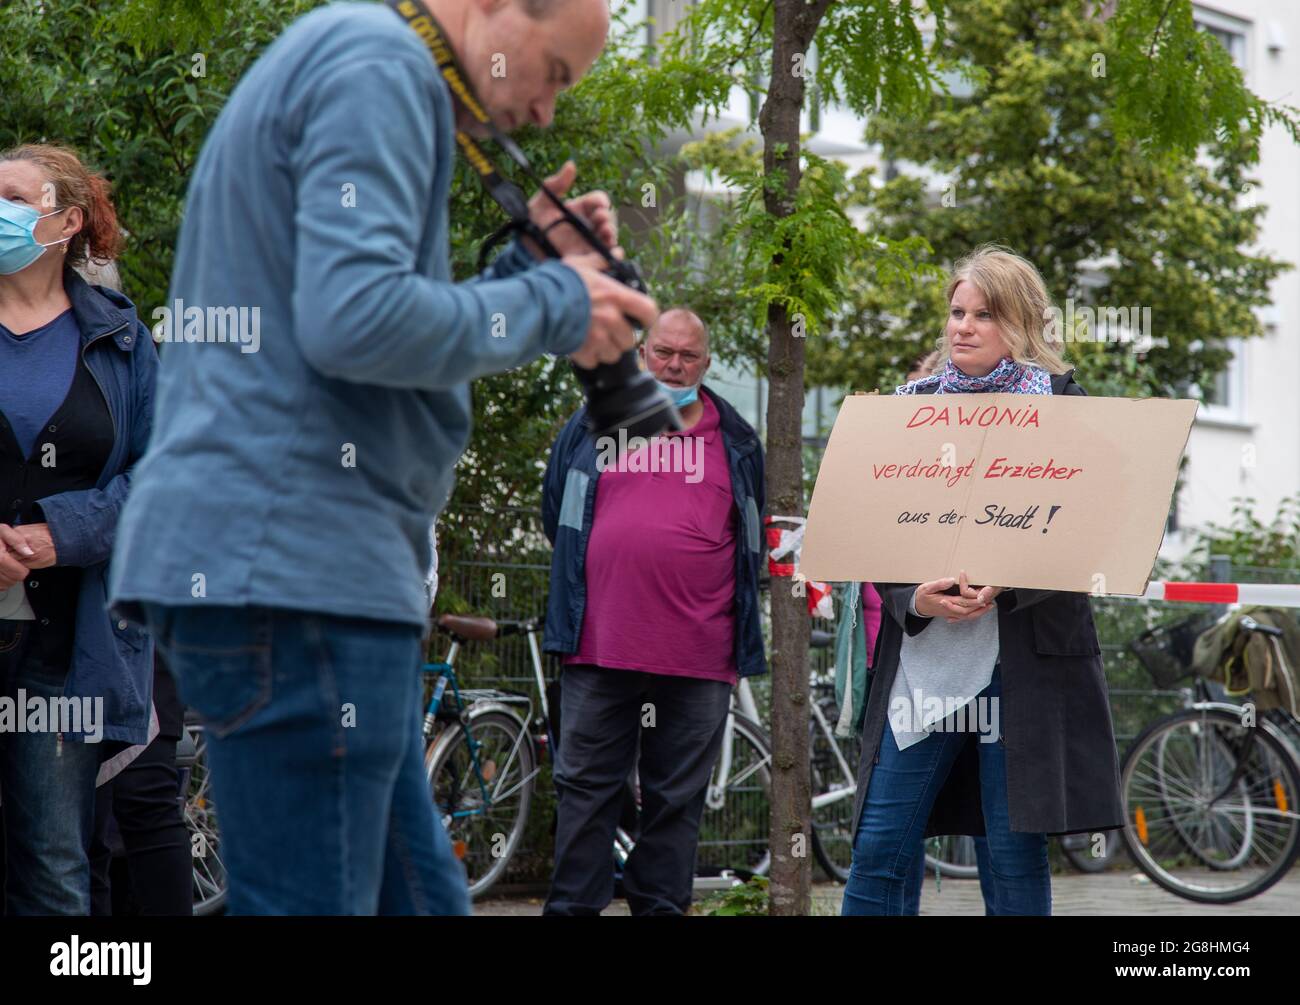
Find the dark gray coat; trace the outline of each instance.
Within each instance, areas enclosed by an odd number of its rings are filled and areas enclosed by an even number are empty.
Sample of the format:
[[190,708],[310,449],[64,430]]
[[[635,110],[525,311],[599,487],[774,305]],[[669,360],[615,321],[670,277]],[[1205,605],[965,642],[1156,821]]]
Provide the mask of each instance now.
[[[1120,792],[1118,760],[1105,677],[1087,593],[1016,589],[1004,591],[996,598],[1002,685],[1000,721],[1006,748],[1010,824],[1012,831],[1052,833],[1091,832],[1124,826]],[[927,628],[931,619],[909,615],[908,604],[917,584],[876,583],[884,603],[864,723],[853,820],[855,834],[887,722],[888,698],[897,672],[904,630],[914,636]],[[927,823],[926,835],[985,834],[979,787],[977,735],[972,732],[939,795]],[[1053,394],[1086,394],[1068,372],[1052,378]]]

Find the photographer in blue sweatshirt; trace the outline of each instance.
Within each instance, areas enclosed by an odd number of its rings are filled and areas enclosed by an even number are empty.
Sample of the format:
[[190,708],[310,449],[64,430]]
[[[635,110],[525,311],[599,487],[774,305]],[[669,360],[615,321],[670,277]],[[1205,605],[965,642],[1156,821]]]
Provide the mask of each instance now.
[[[516,241],[476,281],[454,285],[450,273],[448,201],[459,128],[481,136],[481,128],[459,110],[423,39],[393,10],[374,4],[334,4],[292,24],[243,77],[211,130],[189,186],[168,306],[154,313],[165,338],[153,436],[118,529],[110,592],[118,610],[147,623],[176,677],[182,699],[204,716],[233,914],[468,913],[464,874],[435,815],[422,767],[419,666],[431,521],[450,493],[454,466],[470,435],[469,380],[524,364],[545,353],[566,354],[581,366],[613,362],[634,345],[629,316],[648,327],[657,316],[654,302],[601,273],[597,257],[569,226],[546,233],[564,258],[542,263]],[[428,0],[427,4],[488,114],[504,130],[551,123],[557,94],[587,72],[603,48],[609,20],[604,0]],[[608,196],[594,192],[567,203],[609,245],[617,238]],[[534,223],[545,229],[561,211],[536,196],[528,205]],[[574,182],[568,164],[546,184],[560,195]]]

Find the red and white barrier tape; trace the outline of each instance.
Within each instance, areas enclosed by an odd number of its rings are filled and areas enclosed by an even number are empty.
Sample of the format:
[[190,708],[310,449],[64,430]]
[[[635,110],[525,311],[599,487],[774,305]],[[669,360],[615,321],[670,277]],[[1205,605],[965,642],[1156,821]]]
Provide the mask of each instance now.
[[[1258,605],[1288,608],[1300,608],[1300,584],[1245,584],[1206,582],[1161,581],[1150,583],[1141,599],[1180,602]],[[791,577],[797,575],[797,566],[805,525],[805,517],[765,517],[767,542],[769,550],[769,572],[774,577]],[[809,582],[814,591],[809,593],[810,610],[819,606],[823,596],[829,593],[829,584]],[[787,528],[777,527],[778,523],[790,524]]]
[[1239,584],[1208,582],[1150,582],[1142,599],[1187,602],[1262,605],[1278,607],[1300,608],[1300,585],[1290,584]]
[[[806,521],[803,517],[770,516],[765,518],[769,572],[772,577],[789,577],[803,580],[810,614],[815,617],[833,619],[833,610],[831,588],[829,584],[804,579],[798,571],[798,563]],[[779,522],[789,524],[787,528],[778,527]],[[787,557],[789,561],[777,561]]]
[[[795,573],[805,527],[806,519],[801,517],[767,516],[765,520],[768,549],[769,575],[776,577],[791,577]],[[783,528],[775,525],[779,523],[785,523],[791,526]],[[789,558],[786,562],[777,561],[783,558]]]

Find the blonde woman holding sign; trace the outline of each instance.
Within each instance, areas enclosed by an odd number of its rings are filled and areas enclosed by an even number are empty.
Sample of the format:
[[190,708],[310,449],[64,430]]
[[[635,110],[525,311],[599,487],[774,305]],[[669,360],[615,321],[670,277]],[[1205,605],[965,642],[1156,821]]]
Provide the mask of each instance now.
[[[863,722],[862,758],[858,773],[853,861],[843,900],[842,914],[918,914],[924,864],[923,838],[934,835],[975,835],[981,888],[988,914],[1049,915],[1052,903],[1045,836],[1052,834],[1105,831],[1123,826],[1116,746],[1096,632],[1086,594],[971,585],[961,569],[956,576],[919,584],[876,583],[884,609]],[[985,246],[958,263],[948,283],[949,315],[935,372],[897,388],[896,394],[1084,394],[1044,330],[1051,303],[1039,273],[1028,261],[1003,249]]]

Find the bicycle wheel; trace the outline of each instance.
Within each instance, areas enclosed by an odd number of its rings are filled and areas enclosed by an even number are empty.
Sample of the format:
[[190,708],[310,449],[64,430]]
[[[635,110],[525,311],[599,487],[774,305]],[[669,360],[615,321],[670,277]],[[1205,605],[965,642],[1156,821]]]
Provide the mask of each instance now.
[[[859,736],[839,737],[823,729],[817,718],[811,720],[812,820],[812,848],[817,861],[830,879],[847,882],[852,859],[854,839],[853,818],[856,790],[856,772],[860,758],[861,742]],[[828,727],[833,730],[840,714],[833,697],[823,697],[816,703]]]
[[721,784],[720,771],[726,748],[715,766],[706,793],[706,802],[701,821],[696,870],[698,876],[727,869],[744,874],[765,875],[770,866],[769,837],[770,828],[771,756],[770,742],[761,727],[743,715],[732,712],[730,767],[726,774],[725,787]]
[[[1188,849],[1210,868],[1220,870],[1232,870],[1240,867],[1249,857],[1254,833],[1254,814],[1244,777],[1235,781],[1236,795],[1243,807],[1240,827],[1229,829],[1224,818],[1212,817],[1198,824],[1191,817],[1171,811],[1183,794],[1175,788],[1174,778],[1184,765],[1170,762],[1178,761],[1174,732],[1164,732],[1155,745],[1157,779],[1165,808],[1170,811],[1170,820]],[[1219,736],[1210,733],[1199,751],[1202,757],[1201,769],[1211,790],[1216,792],[1232,781],[1237,761]]]
[[195,755],[190,768],[183,817],[191,838],[190,843],[193,866],[193,913],[197,916],[215,915],[223,910],[227,899],[228,881],[220,853],[220,839],[215,808],[211,795],[210,777],[206,761],[205,733],[202,724],[186,722],[184,726],[195,743]]
[[1300,721],[1282,709],[1274,709],[1263,713],[1263,717],[1273,724],[1277,729],[1280,738],[1290,745],[1296,760],[1300,764]]
[[978,867],[974,841],[973,837],[966,834],[927,838],[925,844],[930,849],[925,856],[926,874],[936,871],[942,876],[953,878],[970,879],[978,878]]
[[470,716],[468,740],[464,724],[456,721],[433,739],[426,751],[425,768],[435,806],[455,852],[466,869],[471,899],[483,895],[505,872],[523,834],[531,804],[536,768],[532,737],[519,719],[505,712],[495,711]]
[[[1233,903],[1264,892],[1285,874],[1300,854],[1300,771],[1289,749],[1265,723],[1246,727],[1238,714],[1226,710],[1192,708],[1153,723],[1134,742],[1123,764],[1121,778],[1126,818],[1123,838],[1130,856],[1153,881],[1174,894],[1201,903]],[[1240,854],[1245,841],[1248,853]]]

